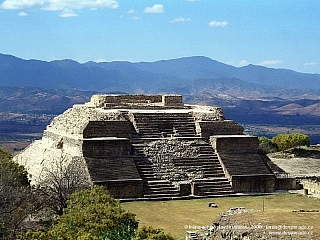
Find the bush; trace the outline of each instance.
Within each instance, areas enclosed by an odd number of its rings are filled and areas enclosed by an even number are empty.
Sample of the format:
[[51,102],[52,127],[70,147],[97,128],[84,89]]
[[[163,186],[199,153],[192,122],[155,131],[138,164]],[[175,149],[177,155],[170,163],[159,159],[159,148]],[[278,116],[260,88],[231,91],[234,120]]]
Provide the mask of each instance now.
[[16,233],[20,231],[22,222],[27,216],[35,211],[39,206],[38,200],[35,197],[32,192],[27,175],[27,172],[24,167],[14,162],[10,153],[6,150],[0,148],[0,238],[9,239],[14,239],[16,234]]
[[108,240],[129,240],[133,239],[138,240],[174,240],[170,235],[166,234],[160,229],[155,229],[151,227],[144,227],[138,231],[138,223],[135,219],[135,215],[122,209],[119,202],[114,199],[104,187],[96,186],[91,189],[82,190],[71,194],[70,198],[67,202],[68,207],[64,211],[63,215],[59,217],[56,223],[47,231],[41,229],[33,232],[29,231],[26,233],[19,236],[19,239],[28,240],[38,239],[37,240],[63,239],[74,240],[78,239],[87,240],[99,239]]
[[137,237],[133,240],[174,240],[174,238],[169,234],[165,234],[162,229],[154,229],[153,227],[149,227],[145,226],[142,228],[138,230]]
[[271,139],[266,138],[268,137],[260,137],[259,140],[259,148],[263,153],[267,153],[276,152],[277,150],[277,145],[271,141]]
[[271,139],[272,143],[276,144],[278,150],[281,151],[291,148],[301,146],[310,146],[310,139],[307,135],[299,133],[294,133],[290,134],[279,134],[273,138]]
[[114,200],[112,196],[102,187],[95,186],[97,187],[76,192],[72,194],[67,202],[68,207],[64,210],[64,214],[59,219],[57,223],[53,225],[53,227],[46,232],[42,230],[39,230],[35,232],[30,231],[20,237],[20,239],[40,239],[44,240],[49,239],[103,239],[116,240],[120,239],[127,240],[132,239],[138,226],[138,223],[135,219],[134,214],[126,212],[121,208],[119,201]]

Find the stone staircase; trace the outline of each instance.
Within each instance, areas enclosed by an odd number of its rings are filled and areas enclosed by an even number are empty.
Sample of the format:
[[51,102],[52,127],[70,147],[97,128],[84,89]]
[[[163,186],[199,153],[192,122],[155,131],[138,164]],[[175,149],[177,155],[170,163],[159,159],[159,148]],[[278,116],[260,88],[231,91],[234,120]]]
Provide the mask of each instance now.
[[232,188],[228,179],[226,178],[212,178],[208,179],[197,179],[193,180],[193,184],[195,185],[195,191],[194,195],[203,196],[209,197],[219,195],[225,195],[232,194],[233,192]]
[[133,113],[133,124],[138,135],[143,138],[156,138],[173,136],[188,137],[196,137],[195,128],[194,117],[189,113],[165,113],[145,112],[141,113]]
[[199,170],[203,172],[203,178],[220,178],[225,176],[223,169],[219,161],[218,157],[216,153],[214,153],[213,149],[209,144],[205,143],[200,143],[196,146],[199,150],[199,152],[196,158],[183,158],[173,159],[175,166],[182,168],[187,172],[198,171],[200,171]]
[[93,182],[101,182],[110,180],[131,179],[140,179],[139,173],[133,160],[131,157],[114,157],[96,158],[92,158],[86,157],[85,160]]
[[[198,150],[197,151],[198,155],[192,157],[176,158],[171,159],[174,167],[183,171],[190,177],[185,179],[186,180],[196,179],[192,181],[195,187],[195,191],[194,195],[206,197],[220,195],[231,194],[233,193],[232,188],[228,179],[226,179],[221,165],[218,158],[213,149],[209,144],[203,141],[199,141],[195,144],[191,146]],[[144,183],[144,197],[150,199],[171,199],[180,196],[179,190],[174,186],[170,180],[164,180],[159,178],[164,174],[155,173],[154,164],[159,164],[150,162],[149,157],[145,155],[145,152],[148,148],[146,140],[136,140],[132,142],[132,156],[136,165],[139,174]],[[168,164],[170,163],[164,162],[161,164]]]
[[132,144],[133,148],[133,154],[134,152],[133,158],[137,168],[140,177],[143,181],[144,191],[144,197],[150,199],[171,199],[175,197],[179,197],[180,193],[172,184],[169,180],[162,180],[157,178],[152,167],[152,164],[148,158],[144,156],[143,149],[145,145],[140,141]]
[[230,175],[248,175],[265,174],[269,174],[272,172],[271,171],[268,167],[264,161],[264,157],[262,155],[255,153],[219,153],[220,156],[227,170]]
[[175,188],[169,180],[155,180],[151,181],[147,181],[147,186],[145,190],[146,190],[144,197],[147,198],[152,199],[156,199],[160,198],[163,199],[167,198],[170,199],[181,196],[180,195],[180,192]]

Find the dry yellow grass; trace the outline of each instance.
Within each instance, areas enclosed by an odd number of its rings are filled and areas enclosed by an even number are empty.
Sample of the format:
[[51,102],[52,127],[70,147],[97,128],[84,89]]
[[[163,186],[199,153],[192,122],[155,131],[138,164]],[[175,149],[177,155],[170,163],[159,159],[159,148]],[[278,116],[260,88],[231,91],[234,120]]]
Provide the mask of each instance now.
[[[233,207],[244,207],[247,209],[261,210],[259,212],[241,215],[236,216],[244,223],[249,222],[253,224],[261,223],[262,226],[284,224],[288,226],[302,225],[311,226],[314,236],[320,238],[320,213],[294,213],[293,210],[305,209],[306,210],[316,209],[320,210],[320,200],[303,196],[287,194],[251,197],[238,197],[214,198],[191,200],[169,201],[147,202],[130,202],[122,204],[123,208],[135,214],[140,223],[140,226],[149,225],[159,228],[171,233],[176,239],[185,239],[185,234],[186,228],[197,226],[206,226],[212,223],[218,216],[218,214]],[[216,202],[219,208],[209,208],[207,205],[208,202]]]

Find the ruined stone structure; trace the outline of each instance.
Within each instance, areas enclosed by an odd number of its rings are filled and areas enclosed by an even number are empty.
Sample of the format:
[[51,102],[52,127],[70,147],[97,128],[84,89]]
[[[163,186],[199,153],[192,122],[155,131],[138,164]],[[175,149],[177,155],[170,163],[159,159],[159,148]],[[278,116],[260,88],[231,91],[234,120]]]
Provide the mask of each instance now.
[[32,184],[41,184],[42,175],[48,168],[53,169],[58,161],[66,165],[76,162],[77,171],[84,176],[88,184],[102,184],[116,197],[122,199],[169,199],[187,197],[226,195],[238,192],[270,192],[274,190],[276,179],[271,168],[268,164],[267,157],[258,153],[258,137],[244,135],[242,126],[233,121],[225,119],[222,109],[218,107],[214,107],[183,104],[181,95],[94,95],[89,102],[83,105],[76,105],[55,118],[44,132],[42,139],[34,142],[14,159],[25,166],[31,175]]

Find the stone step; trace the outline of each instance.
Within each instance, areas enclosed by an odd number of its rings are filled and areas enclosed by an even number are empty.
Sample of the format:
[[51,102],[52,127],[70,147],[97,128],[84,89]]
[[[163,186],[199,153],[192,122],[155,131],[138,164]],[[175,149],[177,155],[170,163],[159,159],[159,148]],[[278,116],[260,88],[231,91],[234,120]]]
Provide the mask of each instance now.
[[209,178],[214,178],[225,177],[225,174],[223,173],[218,173],[220,172],[216,173],[204,173],[204,177]]
[[234,193],[233,191],[221,191],[217,192],[205,192],[198,195],[200,196],[213,197],[217,195],[223,195],[221,196],[226,195],[230,195]]
[[232,189],[231,185],[229,184],[213,185],[206,184],[204,185],[196,186],[200,189],[208,189],[217,190],[221,189],[219,190],[224,189]]
[[167,197],[167,198],[171,199],[173,197],[178,197],[181,195],[178,193],[168,193],[170,194],[165,193],[159,194],[161,193],[157,193],[155,194],[144,194],[144,197],[147,198],[162,199]]

